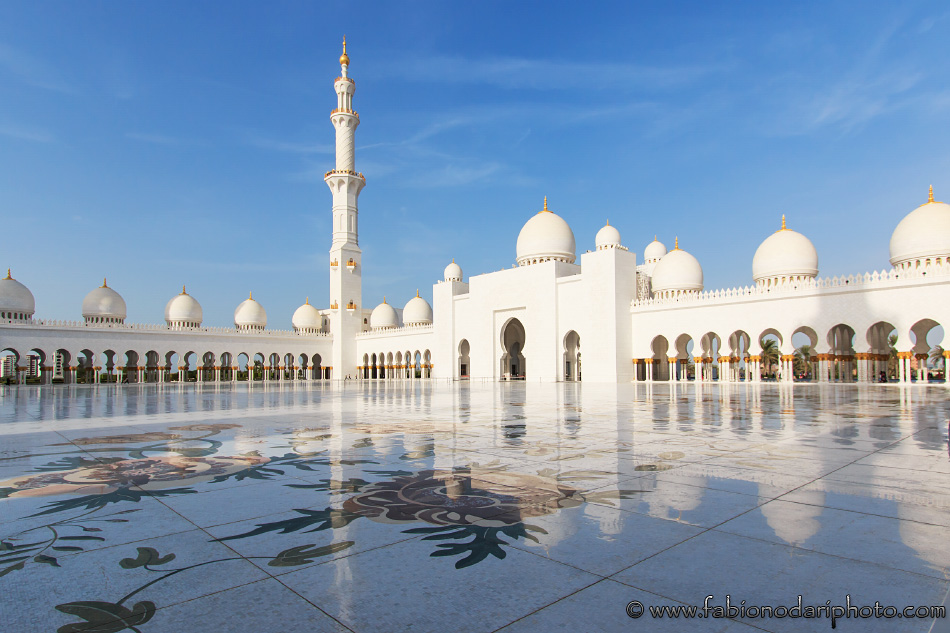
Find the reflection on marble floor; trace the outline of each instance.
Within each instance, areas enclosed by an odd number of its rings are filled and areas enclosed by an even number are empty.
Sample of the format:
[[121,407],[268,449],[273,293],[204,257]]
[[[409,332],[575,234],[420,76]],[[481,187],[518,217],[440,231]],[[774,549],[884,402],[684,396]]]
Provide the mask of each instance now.
[[[732,619],[629,619],[624,608],[633,599],[650,606],[723,604],[770,605],[844,605],[943,606],[950,588],[950,459],[948,455],[948,390],[937,386],[821,385],[359,384],[294,387],[0,387],[0,604],[4,630],[78,632],[217,630],[418,631],[755,631],[829,630],[830,619],[739,617]],[[838,619],[838,630],[930,631],[935,618]]]

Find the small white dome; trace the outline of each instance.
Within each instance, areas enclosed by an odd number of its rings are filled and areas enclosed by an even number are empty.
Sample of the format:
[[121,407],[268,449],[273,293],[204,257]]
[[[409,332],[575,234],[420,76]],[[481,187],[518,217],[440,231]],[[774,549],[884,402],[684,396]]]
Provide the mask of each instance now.
[[890,263],[895,267],[930,258],[950,256],[950,205],[933,199],[933,190],[931,186],[928,202],[911,211],[895,228],[890,241]]
[[102,286],[94,289],[87,294],[82,303],[82,315],[87,322],[123,322],[127,315],[126,303],[122,297],[113,289],[107,286],[105,278]]
[[445,269],[444,274],[444,281],[456,281],[461,282],[463,277],[462,270],[460,266],[456,264],[454,259],[452,261]]
[[813,278],[818,275],[818,257],[816,249],[808,238],[800,233],[786,228],[784,215],[782,221],[782,229],[774,233],[763,241],[755,253],[753,260],[753,278],[756,283],[763,283],[767,280],[795,279],[800,277]]
[[544,209],[526,222],[519,234],[516,246],[517,264],[522,265],[552,260],[573,263],[575,259],[575,237],[570,227],[564,219],[547,209],[547,200],[545,196]]
[[35,311],[35,300],[30,290],[23,284],[13,279],[8,268],[7,278],[0,279],[0,318],[6,319],[31,319]]
[[697,259],[687,252],[679,249],[677,240],[675,248],[664,256],[656,265],[653,271],[651,282],[653,292],[665,294],[682,292],[699,291],[703,290],[703,274],[702,269]]
[[175,325],[187,327],[199,327],[203,319],[203,313],[200,304],[191,295],[187,294],[183,285],[182,292],[174,297],[166,304],[165,311],[165,320],[168,325]]
[[292,323],[295,331],[311,333],[323,330],[323,318],[319,311],[309,303],[309,298],[307,298],[305,304],[301,305],[294,313],[292,317]]
[[241,303],[236,309],[234,313],[234,320],[236,328],[241,329],[253,329],[262,330],[266,327],[267,317],[265,309],[249,293],[249,298]]
[[614,227],[610,225],[608,220],[607,224],[598,231],[595,237],[595,243],[596,249],[600,250],[608,248],[615,248],[621,246],[621,237],[619,231]]
[[398,327],[398,318],[395,310],[392,306],[388,304],[384,298],[384,302],[380,304],[371,312],[370,323],[372,329],[393,328]]
[[646,263],[653,263],[657,262],[667,254],[667,249],[663,243],[658,241],[655,236],[654,241],[647,245],[644,250],[643,256]]
[[432,323],[433,317],[432,308],[426,300],[420,297],[417,290],[417,295],[406,304],[403,310],[403,322],[405,325],[426,324]]

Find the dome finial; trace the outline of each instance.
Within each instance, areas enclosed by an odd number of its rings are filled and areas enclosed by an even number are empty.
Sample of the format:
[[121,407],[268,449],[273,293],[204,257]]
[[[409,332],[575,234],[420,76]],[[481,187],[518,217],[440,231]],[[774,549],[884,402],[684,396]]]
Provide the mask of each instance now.
[[306,297],[305,304],[305,305],[309,305],[309,297]]
[[103,279],[103,283],[101,287],[103,288],[107,288],[107,281],[105,277]]
[[342,66],[348,66],[349,62],[350,61],[346,51],[346,38],[344,34],[343,41],[343,52],[339,60]]
[[419,289],[417,289],[417,292],[416,297],[419,298],[420,296]]
[[786,217],[784,213],[782,216],[782,219],[781,230],[787,230],[786,221]]
[[934,203],[933,187],[934,186],[930,185],[928,203]]
[[386,298],[384,295],[383,304],[386,304],[387,303]]
[[8,270],[7,275],[5,279],[11,280],[13,279],[11,275],[11,270],[9,267]]
[[185,285],[183,284],[181,293],[182,295],[187,294],[186,291]]
[[549,211],[547,203],[547,198],[548,197],[544,196],[544,202],[542,212],[549,212]]
[[679,250],[678,243],[678,236],[676,236],[675,239],[674,250]]
[[249,300],[253,300],[252,291],[249,291]]

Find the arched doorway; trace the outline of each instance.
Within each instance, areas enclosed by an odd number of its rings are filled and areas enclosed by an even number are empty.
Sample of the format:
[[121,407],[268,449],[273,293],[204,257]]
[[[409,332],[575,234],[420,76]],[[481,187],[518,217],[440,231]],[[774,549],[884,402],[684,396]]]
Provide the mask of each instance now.
[[462,339],[459,345],[459,358],[458,362],[459,374],[458,373],[459,379],[469,379],[470,365],[470,345],[467,339]]
[[526,360],[523,353],[526,337],[523,324],[516,318],[512,318],[502,327],[501,338],[503,353],[501,360],[501,379],[506,380],[524,380],[526,376]]
[[570,330],[564,338],[564,351],[563,355],[564,369],[564,379],[567,381],[579,381],[581,377],[580,364],[580,341],[579,336],[576,331]]

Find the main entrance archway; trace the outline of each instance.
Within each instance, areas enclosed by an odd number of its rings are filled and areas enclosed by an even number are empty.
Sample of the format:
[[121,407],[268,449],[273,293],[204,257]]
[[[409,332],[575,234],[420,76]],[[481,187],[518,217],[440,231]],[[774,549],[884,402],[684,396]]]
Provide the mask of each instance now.
[[502,327],[501,338],[503,353],[501,360],[501,380],[524,380],[526,375],[526,361],[523,351],[526,339],[524,325],[516,318],[512,318]]

